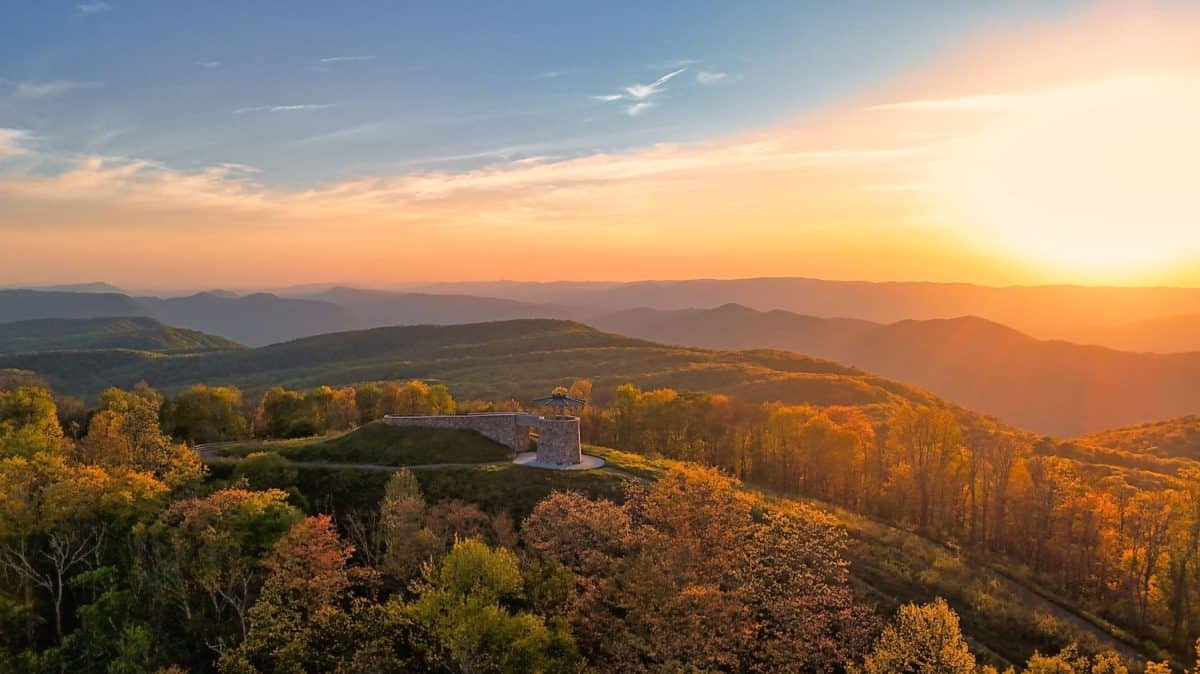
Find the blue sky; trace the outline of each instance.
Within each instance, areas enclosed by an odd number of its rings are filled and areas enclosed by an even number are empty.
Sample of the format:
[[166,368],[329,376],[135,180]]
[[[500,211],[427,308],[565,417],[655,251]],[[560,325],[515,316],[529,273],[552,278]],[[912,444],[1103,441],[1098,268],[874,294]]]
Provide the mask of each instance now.
[[[601,3],[193,2],[114,0],[107,2],[9,2],[0,14],[0,128],[19,129],[35,140],[38,153],[22,158],[31,172],[54,172],[62,162],[81,155],[134,158],[189,172],[225,163],[243,165],[263,184],[306,187],[349,178],[427,171],[456,171],[529,157],[572,157],[716,137],[783,121],[923,64],[956,39],[986,28],[1046,19],[1079,7],[1068,2],[605,2]],[[678,71],[658,88],[624,91]]]

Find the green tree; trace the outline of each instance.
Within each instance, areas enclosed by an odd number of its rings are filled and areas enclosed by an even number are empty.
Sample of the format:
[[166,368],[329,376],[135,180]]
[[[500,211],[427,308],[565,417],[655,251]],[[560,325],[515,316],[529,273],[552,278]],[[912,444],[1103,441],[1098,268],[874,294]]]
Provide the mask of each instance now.
[[580,660],[564,624],[557,622],[548,625],[538,616],[511,608],[522,596],[522,580],[517,559],[510,551],[502,548],[491,548],[476,539],[457,542],[436,571],[429,567],[428,585],[419,597],[407,607],[407,612],[416,624],[424,628],[446,654],[446,665],[453,671],[486,673],[551,672],[572,672],[580,670]]
[[192,443],[203,443],[244,438],[248,433],[248,423],[241,411],[243,405],[242,392],[235,387],[229,386],[208,387],[202,384],[197,384],[169,400],[163,405],[162,416],[164,430],[175,438]]
[[297,469],[290,465],[287,459],[274,452],[252,452],[239,462],[234,469],[233,477],[245,479],[250,488],[259,490],[266,489],[287,489],[295,484],[298,474]]

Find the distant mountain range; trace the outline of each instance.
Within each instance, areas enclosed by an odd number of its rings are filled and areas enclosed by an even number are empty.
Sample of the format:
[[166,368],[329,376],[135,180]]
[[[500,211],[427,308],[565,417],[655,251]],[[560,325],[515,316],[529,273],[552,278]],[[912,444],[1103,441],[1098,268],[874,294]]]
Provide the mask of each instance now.
[[564,307],[528,304],[505,299],[452,295],[389,292],[341,288],[334,288],[305,297],[285,297],[264,293],[239,296],[223,291],[204,292],[182,297],[133,297],[118,293],[27,290],[0,290],[0,323],[47,318],[82,318],[148,316],[172,325],[215,334],[252,346],[259,346],[307,336],[364,328],[403,324],[447,324],[538,317],[569,317],[581,313]]
[[642,307],[666,310],[717,307],[732,302],[763,311],[779,309],[811,316],[852,318],[887,323],[910,319],[950,318],[971,315],[998,322],[1042,339],[1061,339],[1116,348],[1165,353],[1200,350],[1200,289],[1149,287],[1032,286],[990,287],[969,284],[837,281],[803,278],[752,278],[727,280],[703,279],[668,281],[641,281],[621,284],[580,282],[534,283],[507,282],[431,284],[421,289],[428,292],[455,292],[586,308],[596,313]]
[[880,324],[862,320],[827,319],[781,311],[761,312],[734,303],[713,309],[668,311],[645,309],[616,312],[590,321],[601,329],[662,342],[723,349],[772,348],[794,351],[847,364],[922,387],[955,402],[1037,432],[1063,436],[1200,412],[1200,352],[1167,355],[1134,353],[1055,340],[1039,340],[1008,327],[976,317],[966,317]]
[[[139,316],[254,347],[287,342],[299,338],[394,325],[444,325],[537,318],[577,320],[604,330],[665,343],[720,349],[783,349],[844,363],[923,387],[958,403],[1042,433],[1066,436],[1200,412],[1200,313],[1188,314],[1200,291],[1189,289],[1044,287],[1040,288],[986,288],[966,285],[845,283],[804,279],[751,279],[736,281],[703,281],[615,283],[475,283],[430,285],[425,292],[397,292],[347,288],[295,288],[290,296],[262,293],[240,296],[220,290],[181,297],[136,297],[120,293],[22,289],[0,291],[0,323],[58,318],[83,319]],[[89,346],[66,334],[58,342],[43,336],[44,346],[67,349],[103,349],[122,342],[105,336]],[[822,311],[807,313],[735,303],[708,305],[728,296],[752,296],[758,305],[810,306]],[[1077,334],[1070,342],[1046,338],[1045,331]],[[507,294],[511,298],[452,293],[448,290]],[[144,349],[130,333],[122,348]],[[703,308],[663,309],[687,301]],[[1018,328],[1021,323],[1040,323],[1044,331]],[[104,359],[126,359],[130,357],[105,354]]]
[[119,317],[113,318],[65,319],[57,318],[31,320],[0,324],[0,353],[14,353],[68,350],[128,349],[166,353],[194,353],[210,351],[243,349],[242,345],[228,339],[192,330],[173,327],[147,317]]

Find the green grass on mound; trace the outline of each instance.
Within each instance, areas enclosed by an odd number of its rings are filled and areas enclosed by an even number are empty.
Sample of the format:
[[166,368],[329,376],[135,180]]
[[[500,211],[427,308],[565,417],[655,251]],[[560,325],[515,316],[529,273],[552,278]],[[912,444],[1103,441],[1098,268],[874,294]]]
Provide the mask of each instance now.
[[512,459],[514,454],[511,449],[471,430],[447,429],[398,428],[376,420],[346,434],[327,438],[250,443],[226,447],[221,452],[222,456],[241,457],[256,451],[273,451],[290,460],[298,462],[355,463],[403,466],[439,463],[480,463]]
[[[507,512],[518,522],[530,513],[537,502],[555,491],[577,491],[596,497],[623,501],[625,483],[632,478],[623,472],[604,468],[590,471],[554,471],[509,464],[448,467],[413,470],[425,499],[430,503],[456,499],[471,503],[490,513]],[[377,508],[390,473],[383,471],[368,471],[326,468],[300,465],[296,487],[322,511],[342,512]]]

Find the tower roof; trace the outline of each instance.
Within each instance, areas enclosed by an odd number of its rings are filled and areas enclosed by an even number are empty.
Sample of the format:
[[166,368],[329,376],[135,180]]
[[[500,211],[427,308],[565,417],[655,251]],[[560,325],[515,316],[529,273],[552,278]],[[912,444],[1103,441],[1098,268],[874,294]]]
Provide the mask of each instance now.
[[532,405],[537,406],[544,406],[564,408],[571,407],[583,407],[587,402],[578,398],[574,398],[562,393],[554,393],[553,395],[537,398],[531,401]]

